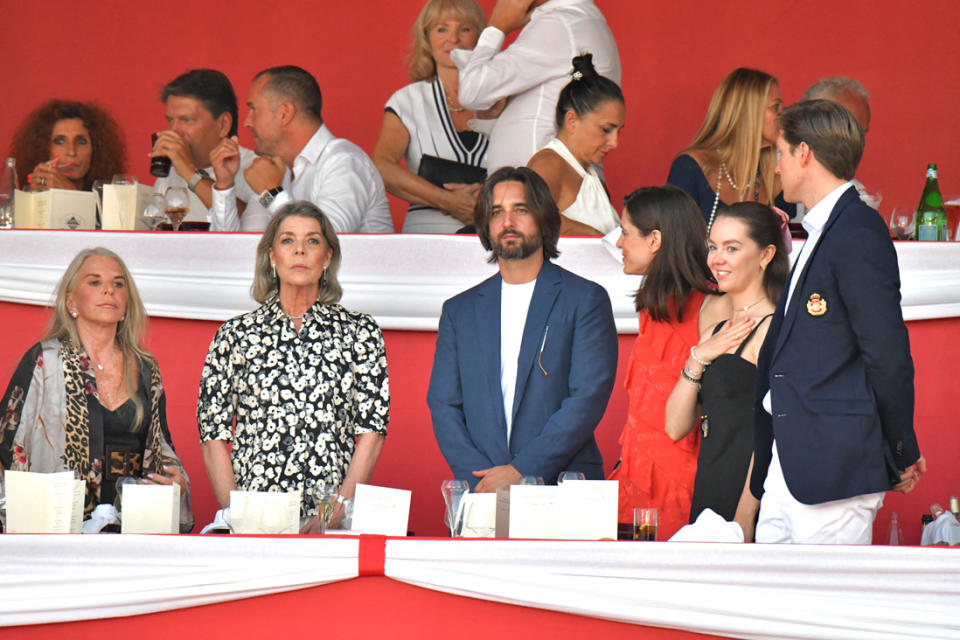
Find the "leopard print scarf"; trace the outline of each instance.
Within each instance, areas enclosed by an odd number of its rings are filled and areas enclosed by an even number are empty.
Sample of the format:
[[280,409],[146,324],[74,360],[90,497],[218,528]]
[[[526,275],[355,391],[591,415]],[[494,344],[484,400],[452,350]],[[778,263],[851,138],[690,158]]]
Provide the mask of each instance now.
[[[63,340],[58,355],[63,363],[65,388],[65,438],[64,459],[65,467],[77,471],[80,477],[85,480],[86,489],[84,513],[87,518],[100,501],[100,488],[102,480],[102,451],[91,456],[90,445],[90,418],[86,396],[96,392],[96,380],[88,357],[82,349],[65,340]],[[163,461],[162,450],[163,436],[159,416],[159,404],[162,393],[162,387],[158,367],[150,366],[149,414],[150,422],[147,434],[142,473],[161,473]],[[141,372],[145,363],[140,361]]]

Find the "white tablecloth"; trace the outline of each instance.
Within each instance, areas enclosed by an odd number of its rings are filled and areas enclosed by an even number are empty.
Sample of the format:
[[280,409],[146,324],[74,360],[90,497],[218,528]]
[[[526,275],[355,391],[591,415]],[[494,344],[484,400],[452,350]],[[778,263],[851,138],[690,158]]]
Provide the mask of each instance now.
[[[84,247],[104,246],[114,250],[129,264],[150,315],[222,321],[256,307],[249,293],[258,234],[107,232],[0,230],[0,300],[29,304],[49,304],[53,290],[71,258]],[[495,271],[475,236],[408,235],[344,235],[340,236],[343,254],[341,277],[346,307],[372,314],[384,329],[436,330],[443,301],[485,279]],[[904,315],[907,320],[960,316],[960,243],[896,243],[901,269]],[[561,238],[558,264],[605,287],[610,295],[619,332],[636,333],[637,323],[632,296],[641,278],[626,275],[598,238]],[[801,243],[794,243],[795,256]]]

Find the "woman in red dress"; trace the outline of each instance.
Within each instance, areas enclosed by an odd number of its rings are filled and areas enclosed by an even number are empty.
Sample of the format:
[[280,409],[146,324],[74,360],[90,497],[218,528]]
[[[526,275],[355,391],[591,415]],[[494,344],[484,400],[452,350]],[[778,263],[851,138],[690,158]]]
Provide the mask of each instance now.
[[706,261],[705,222],[695,202],[681,188],[668,186],[640,188],[625,198],[621,223],[622,235],[616,245],[623,251],[624,273],[646,276],[634,298],[639,317],[639,335],[633,347],[625,382],[630,399],[627,420],[620,438],[621,457],[608,479],[619,481],[619,522],[631,522],[634,507],[654,507],[658,509],[658,539],[666,540],[688,521],[699,443],[698,430],[675,443],[664,433],[664,411],[666,402],[679,377],[690,348],[698,342],[702,327],[729,317],[730,311],[723,297],[713,295],[716,285]]

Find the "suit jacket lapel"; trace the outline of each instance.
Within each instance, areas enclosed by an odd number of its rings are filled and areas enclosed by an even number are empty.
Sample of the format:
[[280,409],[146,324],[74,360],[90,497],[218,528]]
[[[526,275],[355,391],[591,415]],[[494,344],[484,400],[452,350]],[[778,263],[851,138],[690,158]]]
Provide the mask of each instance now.
[[501,319],[501,289],[502,279],[498,273],[481,284],[475,303],[477,330],[474,335],[478,343],[474,346],[480,355],[478,364],[481,368],[482,378],[486,384],[485,395],[492,400],[497,399],[492,413],[497,416],[497,432],[502,435],[504,446],[506,446],[506,421],[503,408],[503,397],[500,385]]
[[515,418],[526,388],[530,373],[539,354],[547,328],[547,321],[560,291],[560,273],[558,268],[548,261],[545,261],[538,276],[526,318],[518,361],[517,376],[512,414]]
[[848,190],[843,193],[834,207],[821,232],[819,240],[805,264],[802,272],[797,275],[797,281],[793,291],[793,295],[790,301],[790,306],[784,310],[783,323],[779,330],[776,346],[771,358],[776,358],[792,328],[794,322],[804,301],[800,299],[802,289],[806,278],[816,258],[816,254],[822,246],[824,238],[843,211],[854,198],[860,198],[856,188],[851,186]]

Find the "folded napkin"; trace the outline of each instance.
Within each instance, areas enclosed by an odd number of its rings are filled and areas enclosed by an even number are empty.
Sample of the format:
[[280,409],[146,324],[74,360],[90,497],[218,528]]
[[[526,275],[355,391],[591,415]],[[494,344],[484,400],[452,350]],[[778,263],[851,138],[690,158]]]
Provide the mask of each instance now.
[[684,525],[669,541],[688,542],[735,542],[740,543],[744,542],[743,531],[738,523],[725,521],[720,515],[710,509],[704,509],[693,524]]
[[230,509],[228,507],[219,510],[216,512],[214,520],[210,523],[202,528],[200,534],[229,534],[232,530],[230,522]]
[[92,512],[90,518],[82,523],[82,533],[87,534],[99,534],[107,525],[120,525],[120,519],[114,505],[105,503],[97,506]]

